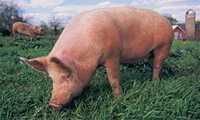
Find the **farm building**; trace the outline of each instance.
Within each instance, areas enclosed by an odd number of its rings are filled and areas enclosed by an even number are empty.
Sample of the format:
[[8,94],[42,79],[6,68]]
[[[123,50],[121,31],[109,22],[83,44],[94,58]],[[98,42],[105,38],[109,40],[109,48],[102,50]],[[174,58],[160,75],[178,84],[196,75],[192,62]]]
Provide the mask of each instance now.
[[185,18],[185,24],[180,24],[174,25],[172,26],[174,34],[174,39],[179,40],[187,40],[185,39],[192,40],[200,40],[200,24],[197,22],[196,22],[195,18],[196,20],[196,12],[194,10],[190,9],[186,11]]
[[[178,25],[174,25],[172,26],[174,34],[174,39],[177,40],[184,40],[189,39],[186,32],[185,28],[185,24],[176,24]],[[195,34],[194,39],[196,40],[200,40],[200,24],[196,24],[195,27]]]
[[174,39],[179,40],[185,40],[186,39],[186,35],[185,30],[178,25],[174,25],[172,26],[174,34]]
[[200,23],[198,24],[196,24],[195,27],[195,39],[200,41]]

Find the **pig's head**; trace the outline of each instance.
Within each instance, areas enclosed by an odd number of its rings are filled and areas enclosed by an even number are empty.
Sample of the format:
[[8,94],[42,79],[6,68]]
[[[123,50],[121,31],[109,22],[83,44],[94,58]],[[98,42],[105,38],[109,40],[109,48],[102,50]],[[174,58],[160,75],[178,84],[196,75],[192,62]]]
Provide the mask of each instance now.
[[34,26],[33,28],[35,33],[40,35],[43,34],[44,31],[43,31],[42,27],[38,26]]
[[46,74],[52,79],[53,83],[53,87],[52,94],[51,98],[49,102],[49,106],[55,108],[55,109],[59,109],[64,105],[68,103],[72,100],[72,98],[78,95],[82,90],[82,88],[79,83],[77,73],[74,65],[73,62],[64,62],[66,63],[61,62],[58,58],[54,57],[48,58],[50,57],[41,57],[37,58],[31,59],[26,59],[22,58],[20,59],[24,62],[23,63],[27,64],[33,68]]

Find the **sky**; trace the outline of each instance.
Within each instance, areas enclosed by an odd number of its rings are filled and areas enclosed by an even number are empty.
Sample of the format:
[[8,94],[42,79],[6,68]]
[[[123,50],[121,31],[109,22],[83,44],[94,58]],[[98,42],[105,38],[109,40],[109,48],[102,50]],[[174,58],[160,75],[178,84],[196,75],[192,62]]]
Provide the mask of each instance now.
[[15,0],[14,2],[20,7],[24,10],[23,16],[26,18],[30,18],[31,22],[40,24],[39,23],[42,21],[47,22],[53,15],[57,18],[62,19],[63,21],[70,16],[74,16],[77,15],[82,12],[93,9],[105,7],[120,6],[128,5],[140,8],[144,8],[151,9],[160,13],[160,14],[169,15],[174,17],[180,22],[184,22],[185,20],[185,11],[191,8],[195,10],[196,11],[197,19],[200,19],[200,0]]

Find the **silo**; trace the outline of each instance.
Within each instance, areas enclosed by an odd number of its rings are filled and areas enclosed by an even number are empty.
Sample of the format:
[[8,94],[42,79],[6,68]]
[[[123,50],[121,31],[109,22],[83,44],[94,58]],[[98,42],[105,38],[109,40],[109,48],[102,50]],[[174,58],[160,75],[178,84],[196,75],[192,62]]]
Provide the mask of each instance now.
[[195,38],[195,22],[196,14],[194,10],[190,9],[186,11],[185,19],[186,21],[185,22],[185,26],[187,39],[192,40],[196,39]]

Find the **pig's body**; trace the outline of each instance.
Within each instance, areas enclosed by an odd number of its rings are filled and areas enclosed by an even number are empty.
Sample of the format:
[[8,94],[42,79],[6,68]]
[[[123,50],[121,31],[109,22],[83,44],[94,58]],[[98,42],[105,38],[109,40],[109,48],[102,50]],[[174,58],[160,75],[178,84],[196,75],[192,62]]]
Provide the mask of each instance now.
[[12,32],[14,36],[17,32],[18,33],[32,37],[36,37],[34,36],[39,35],[42,33],[42,28],[38,26],[36,26],[29,24],[21,22],[15,22],[12,27]]
[[[113,90],[115,96],[121,95],[121,88],[119,82],[120,77],[119,74],[119,63],[132,63],[136,60],[144,57],[151,52],[154,54],[153,79],[158,79],[161,65],[164,60],[168,55],[172,41],[173,36],[171,27],[167,20],[163,17],[156,13],[152,11],[127,7],[114,7],[112,8],[108,8],[100,9],[83,13],[78,16],[73,18],[66,27],[60,36],[54,47],[47,57],[31,59],[26,62],[32,65],[30,62],[35,60],[40,61],[46,61],[42,63],[48,65],[46,66],[51,66],[46,68],[49,74],[53,80],[53,87],[52,98],[50,102],[50,106],[58,108],[64,104],[69,102],[73,97],[81,93],[83,89],[89,81],[91,76],[95,71],[98,65],[105,65],[107,73],[109,82]],[[68,66],[72,72],[73,80],[67,84],[63,88],[64,85],[60,83],[58,79],[61,79],[59,75],[60,70],[51,63],[53,62],[61,65],[58,66]],[[62,93],[65,88],[65,91],[70,91],[70,96],[64,98]],[[55,60],[51,60],[52,57]]]
[[[131,63],[135,60],[141,58],[145,56],[152,51],[158,49],[159,52],[161,48],[166,48],[166,51],[162,52],[162,54],[167,54],[164,56],[167,56],[172,40],[172,29],[170,25],[166,19],[153,11],[130,8],[124,7],[120,8],[116,7],[117,8],[112,8],[102,9],[94,11],[84,13],[76,17],[68,24],[55,45],[52,51],[50,52],[49,57],[54,56],[64,61],[65,61],[65,56],[75,61],[79,64],[78,68],[83,68],[85,72],[92,69],[92,72],[98,64],[105,64],[106,60],[110,59],[112,57],[119,59],[121,63]],[[80,72],[83,73],[83,71]]]

